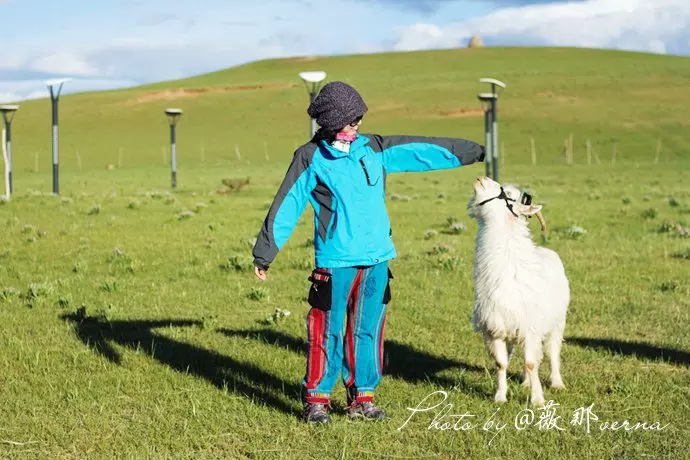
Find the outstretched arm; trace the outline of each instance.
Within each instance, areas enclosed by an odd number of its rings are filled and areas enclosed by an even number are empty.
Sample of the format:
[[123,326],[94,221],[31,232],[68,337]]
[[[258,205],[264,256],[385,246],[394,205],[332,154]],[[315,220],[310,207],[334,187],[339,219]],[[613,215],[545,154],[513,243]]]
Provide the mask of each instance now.
[[313,149],[306,146],[296,152],[280,187],[272,203],[259,233],[253,250],[254,262],[257,276],[259,276],[259,270],[265,272],[279,251],[287,241],[295,227],[306,206],[311,192],[316,184],[316,179],[311,166],[311,161],[314,153]]
[[403,136],[391,136],[369,135],[374,147],[380,150],[383,156],[383,163],[387,173],[402,172],[415,172],[445,169],[463,166],[484,160],[485,154],[484,146],[469,140],[443,137]]

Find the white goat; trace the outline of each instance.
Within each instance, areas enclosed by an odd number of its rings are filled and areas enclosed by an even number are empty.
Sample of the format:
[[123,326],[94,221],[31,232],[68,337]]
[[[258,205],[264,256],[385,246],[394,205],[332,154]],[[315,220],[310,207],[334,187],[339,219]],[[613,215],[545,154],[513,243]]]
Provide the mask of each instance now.
[[[522,344],[525,358],[523,386],[531,387],[531,403],[540,406],[544,404],[543,390],[539,378],[539,366],[543,356],[542,347],[546,346],[550,357],[551,387],[565,389],[560,372],[560,353],[570,296],[569,285],[561,259],[554,251],[534,244],[531,238],[526,216],[537,215],[544,231],[545,223],[540,213],[542,206],[531,204],[531,197],[510,185],[504,187],[487,177],[479,177],[473,184],[475,193],[468,205],[470,216],[478,221],[474,270],[475,298],[473,317],[475,331],[481,332],[489,355],[494,359],[498,368],[496,402],[507,402],[507,369],[516,343]],[[508,355],[507,344],[511,350]]]

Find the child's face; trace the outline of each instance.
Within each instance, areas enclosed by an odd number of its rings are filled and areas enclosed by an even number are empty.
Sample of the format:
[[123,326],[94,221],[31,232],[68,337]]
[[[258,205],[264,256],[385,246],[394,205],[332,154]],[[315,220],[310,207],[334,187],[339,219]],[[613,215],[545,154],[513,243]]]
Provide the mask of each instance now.
[[361,117],[360,119],[356,120],[349,124],[344,127],[340,132],[346,134],[352,133],[353,132],[357,132],[362,122],[362,121]]

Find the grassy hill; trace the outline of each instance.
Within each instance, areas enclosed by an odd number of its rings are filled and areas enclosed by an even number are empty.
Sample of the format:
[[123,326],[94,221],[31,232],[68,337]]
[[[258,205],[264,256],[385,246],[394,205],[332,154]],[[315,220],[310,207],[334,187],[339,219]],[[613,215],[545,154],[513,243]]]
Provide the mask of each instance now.
[[[690,59],[630,52],[549,48],[484,48],[319,58],[267,60],[197,77],[124,90],[66,96],[61,101],[61,164],[64,171],[77,171],[79,153],[82,170],[102,169],[109,163],[127,168],[162,165],[169,140],[166,122],[161,110],[168,106],[180,106],[186,113],[179,127],[180,168],[203,161],[211,164],[236,160],[236,144],[245,160],[258,161],[282,162],[305,140],[308,124],[306,113],[308,96],[296,73],[302,70],[326,70],[329,80],[339,79],[351,83],[360,90],[371,109],[362,129],[385,134],[408,132],[483,139],[483,121],[476,94],[487,89],[478,83],[478,77],[489,76],[503,80],[509,86],[500,101],[500,134],[508,164],[530,163],[530,136],[535,138],[539,163],[562,162],[563,141],[573,133],[576,163],[585,162],[585,141],[590,138],[595,152],[603,162],[609,159],[615,143],[620,161],[646,161],[655,154],[658,140],[663,143],[663,160],[686,158],[690,147],[686,101],[690,99]],[[23,103],[15,125],[15,167],[18,175],[35,170],[36,164],[47,173],[50,169],[50,103],[45,99]]]
[[[61,101],[61,197],[50,194],[50,112],[47,100],[24,102],[14,124],[15,197],[0,206],[0,458],[472,458],[681,458],[688,449],[688,382],[690,378],[690,283],[688,279],[690,198],[689,59],[636,53],[565,49],[486,49],[264,61],[189,79],[118,91],[69,95]],[[261,284],[252,274],[251,246],[296,145],[303,143],[308,129],[307,96],[296,72],[321,69],[360,88],[370,108],[363,129],[386,134],[403,133],[483,138],[483,122],[476,97],[479,76],[493,76],[508,83],[500,104],[500,136],[506,150],[501,178],[530,191],[543,207],[549,230],[542,235],[531,221],[534,240],[560,253],[572,288],[562,359],[565,392],[545,387],[545,398],[556,402],[557,429],[543,430],[537,424],[542,412],[528,406],[528,392],[520,386],[521,352],[510,362],[508,404],[498,407],[493,400],[495,369],[471,323],[475,224],[466,214],[472,179],[483,172],[482,164],[420,174],[392,174],[387,181],[388,206],[398,258],[391,262],[393,299],[388,309],[384,377],[375,397],[390,417],[384,424],[357,424],[344,420],[342,384],[334,388],[333,426],[311,427],[298,422],[300,382],[304,374],[307,277],[313,267],[312,212],[307,210]],[[473,414],[474,428],[464,431],[434,429],[435,411],[411,415],[410,409],[439,389],[447,392],[452,414]],[[169,191],[167,106],[183,107],[185,115],[179,126],[179,189]],[[217,194],[222,179],[248,177],[252,182],[236,194]],[[659,423],[663,430],[612,431],[610,423]],[[591,406],[598,419],[587,426],[570,423],[577,409]],[[573,133],[574,165],[564,164],[563,142]],[[514,421],[532,409],[533,425],[518,431]],[[595,155],[588,165],[584,144],[589,138]],[[531,164],[530,137],[536,141],[537,165]],[[292,312],[287,318],[271,319],[277,308]]]

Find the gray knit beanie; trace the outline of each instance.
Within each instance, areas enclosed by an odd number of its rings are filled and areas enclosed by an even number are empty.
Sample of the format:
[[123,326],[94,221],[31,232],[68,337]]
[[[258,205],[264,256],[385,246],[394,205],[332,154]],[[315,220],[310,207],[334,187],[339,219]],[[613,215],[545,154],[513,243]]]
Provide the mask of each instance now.
[[343,82],[335,81],[327,84],[323,87],[317,96],[307,109],[307,113],[323,128],[332,131],[338,131],[359,117],[363,116],[369,110],[361,96],[353,87]]

